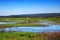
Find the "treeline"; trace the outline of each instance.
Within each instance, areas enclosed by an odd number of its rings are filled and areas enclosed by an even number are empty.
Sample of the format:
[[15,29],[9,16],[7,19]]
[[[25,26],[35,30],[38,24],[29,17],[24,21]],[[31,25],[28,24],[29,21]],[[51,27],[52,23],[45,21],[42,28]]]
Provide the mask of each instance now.
[[14,18],[20,18],[18,17],[24,18],[31,17],[29,18],[34,18],[39,17],[44,18],[53,17],[60,16],[60,13],[45,13],[39,14],[41,13],[38,13],[34,14],[28,14],[20,15],[16,15],[4,16],[0,16],[0,17],[7,18],[11,17]]

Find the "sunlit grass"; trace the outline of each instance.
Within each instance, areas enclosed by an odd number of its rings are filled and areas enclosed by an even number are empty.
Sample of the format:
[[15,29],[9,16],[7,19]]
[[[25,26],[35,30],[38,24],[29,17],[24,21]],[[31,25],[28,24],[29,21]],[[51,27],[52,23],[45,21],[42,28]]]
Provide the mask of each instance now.
[[[0,24],[0,28],[11,27],[16,27],[21,26],[19,27],[26,26],[32,26],[30,27],[35,26],[48,26],[44,24],[32,24],[35,23],[41,20],[46,20],[54,22],[56,24],[60,24],[60,17],[52,17],[50,18],[0,18],[0,22],[18,22],[15,24]],[[20,22],[22,23],[17,23]]]
[[46,33],[40,33],[28,32],[0,32],[0,40],[60,40],[60,32],[56,32]]
[[38,24],[0,24],[0,28],[12,27],[24,27],[22,26],[31,27],[38,27],[42,26],[46,26],[48,25]]

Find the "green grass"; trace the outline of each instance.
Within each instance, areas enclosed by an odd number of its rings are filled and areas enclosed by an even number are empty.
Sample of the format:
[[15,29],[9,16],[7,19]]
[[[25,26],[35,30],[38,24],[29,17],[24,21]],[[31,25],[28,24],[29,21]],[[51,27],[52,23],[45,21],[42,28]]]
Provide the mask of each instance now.
[[[28,32],[0,32],[0,40],[60,40],[59,36],[60,38],[60,33],[49,33],[46,35],[46,33],[40,33]],[[50,36],[50,34],[52,35],[52,34],[56,37],[54,37]],[[53,34],[57,34],[58,35],[55,35]]]
[[60,23],[60,16],[58,17],[47,18],[47,20],[53,21],[59,23]]
[[4,21],[8,22],[9,21],[13,21],[18,22],[23,20],[24,21],[36,21],[42,19],[40,18],[0,18],[0,22],[6,22]]
[[0,24],[0,28],[11,27],[16,27],[21,26],[19,27],[24,26],[32,26],[30,27],[35,26],[46,26],[48,25],[40,24],[31,24],[37,22],[39,20],[41,20],[41,18],[0,18],[0,22],[22,22],[22,23],[10,24]]
[[49,18],[0,18],[0,22],[22,22],[22,23],[10,24],[0,24],[0,28],[11,27],[15,26],[13,27],[23,26],[32,26],[30,27],[35,26],[47,26],[47,23],[46,25],[42,24],[33,24],[31,23],[35,23],[39,21],[40,20],[46,20],[51,21],[57,24],[60,24],[60,17],[53,17]]
[[60,23],[60,17],[52,17],[50,18],[0,18],[0,22],[17,22],[24,21],[24,22],[28,21],[33,22],[37,22],[39,20],[46,20],[53,21],[57,23]]
[[38,27],[42,26],[46,26],[48,25],[36,24],[0,24],[0,28],[12,27],[24,27],[22,26],[31,27],[36,27],[34,26]]
[[[9,32],[5,33],[7,32],[3,33],[5,32],[0,32],[0,40],[35,40],[39,39],[40,40],[40,38],[38,37],[36,37],[36,33],[28,32]],[[43,40],[43,37],[42,38]]]

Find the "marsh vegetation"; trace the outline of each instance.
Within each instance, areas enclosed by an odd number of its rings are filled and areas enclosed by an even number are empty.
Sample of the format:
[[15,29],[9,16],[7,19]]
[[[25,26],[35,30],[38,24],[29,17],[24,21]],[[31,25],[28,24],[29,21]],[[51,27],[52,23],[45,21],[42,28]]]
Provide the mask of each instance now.
[[[44,27],[45,28],[45,27],[48,27],[48,30],[51,27],[51,25],[58,25],[59,24],[60,25],[60,17],[52,17],[52,18],[0,18],[0,29],[3,29],[2,31],[0,30],[0,40],[60,40],[60,31],[58,31],[56,32],[52,30],[53,32],[28,32],[26,31],[25,33],[24,31],[20,31],[20,32],[18,31],[17,33],[16,31],[9,31],[9,32],[5,32],[4,28],[11,28],[11,27],[16,27],[17,28],[17,27]],[[13,22],[13,23],[9,23],[9,22]],[[54,26],[52,26],[53,28]],[[7,23],[5,24],[5,23]],[[4,22],[5,22],[5,23]],[[59,27],[59,26],[58,26]],[[11,30],[12,30],[12,29]],[[27,29],[28,30],[28,29]],[[43,30],[44,30],[44,29]],[[59,30],[59,29],[58,30]],[[34,30],[33,31],[34,31]]]
[[28,32],[0,32],[0,40],[60,40],[60,32],[56,32],[44,33],[40,33]]
[[[0,28],[7,27],[11,27],[15,26],[13,27],[24,26],[48,26],[48,22],[47,24],[38,24],[42,22],[40,21],[43,20],[45,21],[41,21],[43,22],[46,21],[46,22],[51,21],[53,25],[54,24],[60,24],[60,17],[53,17],[51,18],[0,18],[0,22],[6,22],[8,24],[4,24],[0,23]],[[12,22],[13,23],[8,23],[8,22]],[[15,22],[15,23],[14,24],[14,22]]]

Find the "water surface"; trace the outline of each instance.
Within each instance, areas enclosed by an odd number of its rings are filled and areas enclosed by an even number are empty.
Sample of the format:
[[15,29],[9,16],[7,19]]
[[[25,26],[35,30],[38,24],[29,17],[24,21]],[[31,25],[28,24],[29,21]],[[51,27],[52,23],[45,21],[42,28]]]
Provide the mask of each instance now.
[[[12,31],[21,32],[19,31],[28,32],[60,32],[60,25],[51,24],[53,23],[50,21],[40,21],[42,22],[37,22],[37,24],[48,24],[49,26],[42,27],[44,26],[36,27],[28,27],[30,26],[26,27],[15,27],[5,28],[1,29],[0,27],[0,31],[4,30],[6,32]],[[17,22],[0,22],[0,24],[15,24]]]
[[8,32],[9,31],[14,31],[21,32],[19,31],[28,32],[60,32],[60,25],[49,25],[51,26],[41,27],[16,27],[6,28],[3,30]]
[[17,22],[0,22],[0,24],[15,24]]

